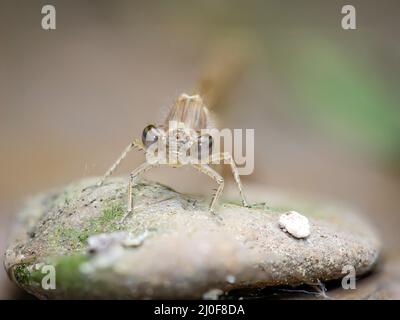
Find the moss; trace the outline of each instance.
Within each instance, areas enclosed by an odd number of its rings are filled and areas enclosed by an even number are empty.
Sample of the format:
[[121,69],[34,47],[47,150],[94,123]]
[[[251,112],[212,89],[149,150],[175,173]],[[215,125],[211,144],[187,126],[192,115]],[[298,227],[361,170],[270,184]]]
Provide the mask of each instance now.
[[117,224],[124,214],[124,209],[121,203],[116,203],[118,204],[113,204],[109,207],[103,210],[103,215],[98,218],[94,219],[93,223],[97,224],[99,224],[102,226],[113,225]]
[[74,255],[66,256],[58,259],[55,263],[56,275],[56,283],[57,287],[62,287],[62,289],[80,289],[84,283],[85,279],[84,275],[81,273],[80,268],[83,263],[87,262],[88,258],[86,255],[80,254],[76,254]]
[[[54,265],[56,273],[56,285],[57,289],[66,290],[84,290],[87,280],[80,270],[82,264],[88,261],[88,257],[83,254],[74,254],[51,260],[43,264]],[[36,267],[36,265],[22,264],[15,267],[13,271],[15,279],[19,285],[41,287],[42,279],[46,274],[42,273],[40,267]]]
[[[252,203],[248,205],[250,209],[263,211],[269,213],[283,213],[289,211],[294,210],[292,206],[287,205],[271,206],[266,202],[258,202],[256,203]],[[226,206],[233,207],[243,207],[242,201],[238,200],[231,200],[223,203],[223,206],[228,207]]]
[[225,202],[224,201],[223,206],[227,207],[225,206],[242,206],[242,203],[238,200],[230,200]]
[[86,243],[88,238],[90,235],[87,230],[83,230],[76,228],[72,228],[58,227],[51,238],[52,245],[56,247],[60,246],[65,247],[69,249],[82,249]]
[[22,285],[39,286],[41,283],[42,279],[45,275],[46,274],[42,274],[41,270],[42,269],[34,267],[37,265],[21,264],[17,266],[16,266],[13,271],[14,276],[18,284]]
[[292,206],[284,205],[280,205],[278,206],[267,206],[270,211],[278,213],[284,213],[286,212],[295,210]]
[[23,264],[16,266],[14,269],[14,276],[16,280],[19,284],[29,284],[30,274],[30,273],[27,266],[27,265]]
[[92,235],[95,234],[107,232],[111,232],[115,231],[119,229],[119,222],[124,214],[124,208],[121,202],[116,202],[118,203],[113,203],[108,206],[102,211],[102,215],[99,217],[93,218],[89,220],[88,225],[85,229],[85,232],[81,234],[80,240],[86,242],[87,238]]
[[84,264],[90,262],[91,256],[84,254],[75,254],[61,257],[54,261],[54,265],[56,270],[56,287],[58,292],[62,294],[62,297],[69,297],[73,296],[79,298],[87,298],[88,294],[94,296],[97,292],[100,296],[107,293],[107,291],[113,291],[115,287],[110,286],[110,282],[104,281],[110,271],[109,269],[98,270],[94,273],[87,274],[81,271]]
[[88,238],[89,238],[90,235],[86,232],[81,233],[79,236],[78,234],[78,238],[79,242],[84,243],[86,243]]
[[[317,218],[326,216],[326,213],[320,208],[315,207],[306,204],[298,205],[283,204],[270,206],[265,202],[258,203],[254,203],[250,205],[250,208],[254,210],[258,210],[268,214],[280,214],[285,213],[289,211],[297,211],[307,216]],[[228,201],[223,204],[226,208],[228,206],[233,207],[242,207],[242,203],[239,200],[235,201]]]
[[47,274],[42,273],[41,270],[42,269],[33,269],[30,274],[30,281],[31,285],[40,285],[42,282],[43,277]]
[[56,247],[62,245],[63,248],[74,249],[81,249],[85,247],[88,238],[92,235],[103,233],[112,232],[119,229],[119,225],[118,223],[124,214],[124,208],[122,203],[116,202],[118,203],[113,202],[104,209],[101,216],[89,219],[85,225],[80,228],[64,227],[60,226],[55,230],[53,235],[51,238],[52,245]]

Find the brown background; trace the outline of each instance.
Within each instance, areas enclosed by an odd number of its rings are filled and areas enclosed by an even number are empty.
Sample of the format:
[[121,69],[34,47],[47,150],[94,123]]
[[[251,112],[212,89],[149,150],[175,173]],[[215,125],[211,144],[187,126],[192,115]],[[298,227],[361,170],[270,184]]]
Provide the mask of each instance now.
[[[165,109],[181,92],[190,91],[195,84],[210,48],[224,39],[245,43],[251,55],[251,63],[227,102],[228,108],[221,110],[219,117],[222,127],[239,128],[254,128],[256,133],[256,167],[253,175],[244,177],[244,183],[277,187],[301,193],[315,193],[356,207],[374,223],[382,235],[387,259],[394,262],[394,269],[398,270],[397,258],[400,220],[399,212],[400,186],[398,149],[391,145],[388,152],[360,143],[337,131],[327,131],[317,118],[309,119],[303,105],[306,100],[298,100],[287,80],[299,75],[291,68],[283,77],[280,71],[295,61],[297,47],[306,50],[311,42],[319,48],[338,48],[350,58],[346,62],[351,66],[363,61],[363,65],[393,103],[394,115],[398,115],[398,94],[400,45],[398,41],[399,7],[396,1],[351,1],[357,8],[357,31],[345,31],[340,28],[340,9],[344,2],[338,1],[323,2],[257,1],[162,1],[149,4],[131,1],[44,1],[0,0],[0,220],[0,251],[4,252],[13,214],[25,196],[87,176],[102,174],[129,141],[140,134],[145,125],[160,120]],[[149,176],[182,191],[207,192],[212,185],[208,178],[186,168],[178,170],[158,169]],[[54,32],[41,30],[41,6],[48,3],[55,5],[57,10],[57,28]],[[0,276],[0,298],[19,297],[18,291],[1,271]],[[143,155],[135,153],[129,157],[119,173],[127,172],[144,160]],[[390,297],[399,297],[399,287],[395,284],[390,289]],[[317,58],[311,49],[308,57],[311,69]],[[395,271],[389,283],[398,283],[398,275]],[[303,92],[306,99],[314,99],[314,93]],[[331,122],[343,123],[341,117],[333,117]]]

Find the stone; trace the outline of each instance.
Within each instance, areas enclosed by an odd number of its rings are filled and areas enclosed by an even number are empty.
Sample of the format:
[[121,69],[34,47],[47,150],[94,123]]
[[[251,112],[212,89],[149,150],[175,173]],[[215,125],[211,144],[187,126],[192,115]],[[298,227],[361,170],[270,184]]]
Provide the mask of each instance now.
[[224,292],[220,289],[210,289],[210,290],[203,294],[202,300],[218,300],[221,295],[223,295]]
[[281,215],[279,219],[279,224],[281,228],[285,231],[289,233],[296,238],[300,238],[299,239],[308,237],[310,234],[310,227],[308,219],[304,216],[295,211],[291,211]]
[[[377,264],[380,252],[380,242],[375,232],[360,216],[345,208],[295,198],[284,194],[247,186],[247,193],[252,196],[260,194],[261,200],[269,203],[257,203],[247,208],[241,206],[239,201],[221,202],[215,216],[208,211],[209,198],[179,193],[165,186],[143,180],[134,187],[135,209],[123,222],[119,223],[126,212],[127,178],[114,178],[107,180],[103,186],[96,187],[97,178],[80,181],[64,188],[33,197],[18,214],[15,229],[5,256],[5,267],[11,279],[28,292],[41,299],[84,298],[138,299],[222,297],[234,289],[248,289],[289,285],[314,284],[344,277],[342,270],[345,265],[353,265],[358,276],[366,274]],[[279,218],[282,214],[292,210],[300,211],[309,220],[312,232],[306,239],[297,239],[280,229]],[[44,275],[38,266],[53,265],[56,272],[56,290],[46,290],[41,287],[41,281]]]
[[98,235],[93,235],[89,237],[87,241],[88,243],[88,251],[94,253],[98,254],[102,252],[107,252],[108,250],[112,250],[114,246],[124,246],[133,247],[141,245],[149,233],[146,230],[143,234],[137,237],[133,237],[130,233],[124,232],[103,233]]

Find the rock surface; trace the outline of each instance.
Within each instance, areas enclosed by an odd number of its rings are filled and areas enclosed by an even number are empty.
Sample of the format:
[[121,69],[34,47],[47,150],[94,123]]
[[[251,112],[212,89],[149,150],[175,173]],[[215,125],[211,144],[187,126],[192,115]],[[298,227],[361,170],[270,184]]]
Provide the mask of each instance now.
[[[11,278],[24,289],[40,298],[110,298],[114,299],[143,298],[198,298],[207,297],[209,292],[227,292],[233,289],[285,285],[314,284],[343,277],[342,268],[346,265],[354,266],[358,276],[368,272],[377,262],[380,251],[379,241],[373,230],[359,217],[345,209],[315,205],[267,193],[262,195],[267,204],[256,204],[249,208],[244,208],[234,202],[221,203],[217,215],[213,216],[207,211],[208,199],[178,193],[160,184],[143,181],[134,188],[135,210],[123,223],[118,223],[126,213],[127,179],[113,178],[100,187],[94,186],[98,179],[87,179],[57,191],[32,198],[18,216],[18,221],[5,258],[5,266]],[[296,239],[279,228],[279,215],[290,210],[299,211],[308,218],[311,226],[311,235],[305,239]],[[44,280],[43,265],[54,265],[56,273],[56,289],[44,290],[41,285]]]

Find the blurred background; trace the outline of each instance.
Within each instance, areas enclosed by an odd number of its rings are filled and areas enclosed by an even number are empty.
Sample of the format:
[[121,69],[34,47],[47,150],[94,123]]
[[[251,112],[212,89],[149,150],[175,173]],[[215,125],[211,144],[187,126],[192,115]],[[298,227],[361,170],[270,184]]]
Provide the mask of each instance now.
[[[4,252],[13,216],[25,197],[84,177],[102,174],[134,137],[139,137],[145,125],[161,121],[164,111],[180,93],[191,91],[202,72],[209,52],[213,47],[226,40],[240,44],[250,57],[249,63],[221,109],[215,108],[221,128],[254,128],[256,138],[254,174],[243,177],[244,183],[282,189],[292,192],[316,194],[358,208],[376,227],[383,239],[386,259],[384,277],[373,278],[377,285],[385,287],[384,296],[400,298],[399,228],[400,170],[400,82],[399,2],[386,0],[355,1],[215,1],[152,1],[46,0],[0,0],[0,252]],[[188,167],[179,170],[160,168],[148,175],[181,191],[202,192],[214,184],[208,179]],[[46,31],[41,28],[41,7],[46,4],[55,5],[57,21],[56,30]],[[346,3],[356,7],[357,30],[341,29],[341,9]],[[26,298],[7,278],[5,272],[0,270],[0,298]],[[133,152],[118,173],[125,174],[144,160],[143,154]],[[199,179],[196,187],[193,178]]]

